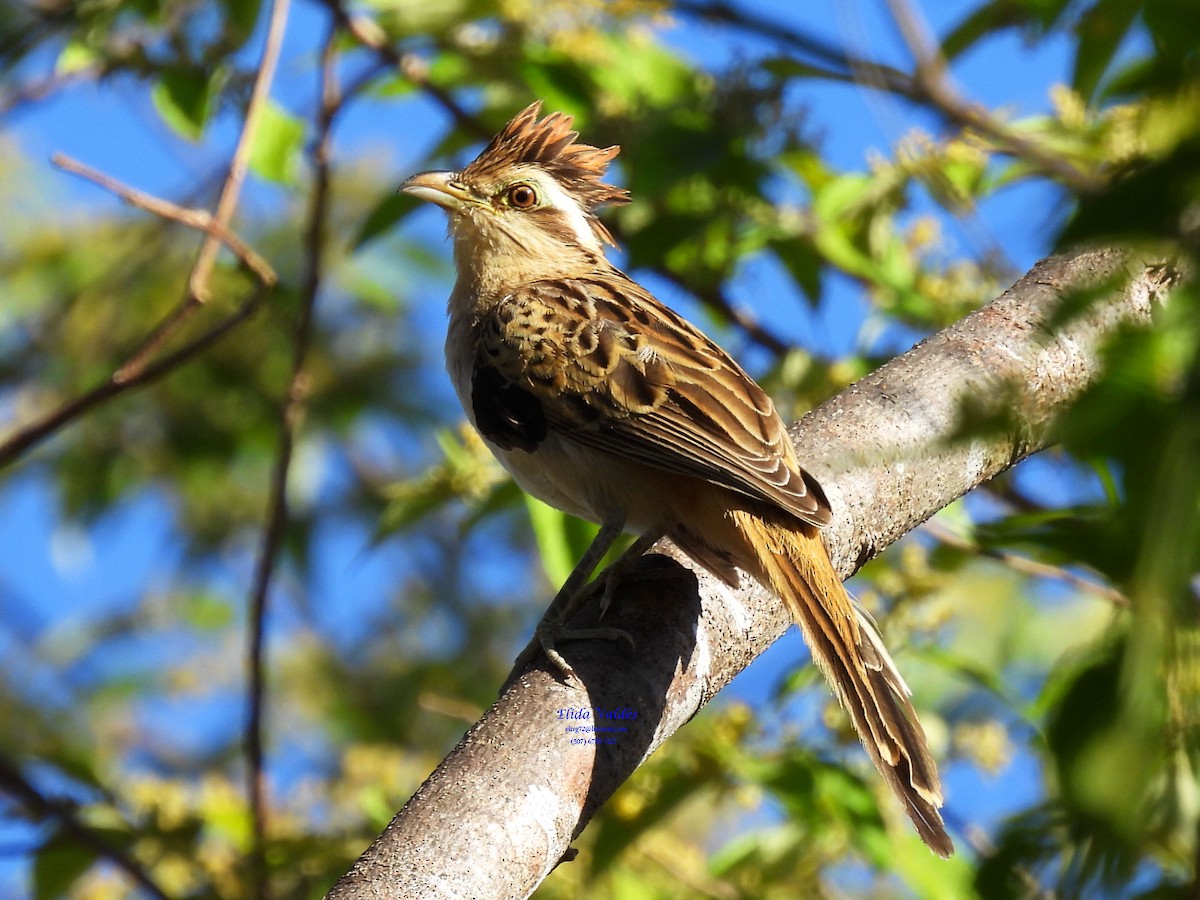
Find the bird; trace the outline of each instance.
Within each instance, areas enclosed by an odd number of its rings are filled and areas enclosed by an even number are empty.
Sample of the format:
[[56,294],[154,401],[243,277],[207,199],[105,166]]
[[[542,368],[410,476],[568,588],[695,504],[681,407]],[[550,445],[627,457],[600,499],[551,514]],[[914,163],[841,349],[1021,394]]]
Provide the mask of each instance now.
[[954,852],[940,812],[943,796],[938,772],[905,684],[870,617],[846,592],[818,532],[833,520],[829,501],[816,479],[801,467],[783,422],[770,397],[720,346],[606,259],[605,247],[617,244],[597,214],[598,206],[630,202],[628,191],[604,181],[619,146],[601,148],[580,142],[572,117],[558,111],[542,116],[539,100],[515,115],[461,171],[422,171],[404,181],[400,190],[447,212],[457,278],[448,301],[446,368],[468,418],[496,458],[524,491],[561,510],[600,525],[599,532],[551,604],[530,647],[540,646],[566,677],[575,674],[555,644],[569,638],[623,636],[618,628],[569,629],[566,625],[598,564],[624,531],[638,536],[631,547],[595,581],[611,577],[665,535],[695,561],[732,585],[744,571],[783,601],[865,748],[929,849],[945,858]]

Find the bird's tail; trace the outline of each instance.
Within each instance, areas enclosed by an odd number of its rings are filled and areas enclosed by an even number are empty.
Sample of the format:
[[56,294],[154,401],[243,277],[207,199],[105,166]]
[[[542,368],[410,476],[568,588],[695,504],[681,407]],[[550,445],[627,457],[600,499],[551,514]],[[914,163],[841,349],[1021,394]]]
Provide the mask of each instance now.
[[813,658],[845,708],[870,758],[901,802],[923,841],[939,856],[948,857],[954,849],[939,812],[943,798],[937,770],[909,697],[910,691],[893,663],[870,617],[849,597],[832,565],[815,527],[775,523],[743,509],[728,513],[745,544],[746,557],[736,561],[784,600],[802,633]]

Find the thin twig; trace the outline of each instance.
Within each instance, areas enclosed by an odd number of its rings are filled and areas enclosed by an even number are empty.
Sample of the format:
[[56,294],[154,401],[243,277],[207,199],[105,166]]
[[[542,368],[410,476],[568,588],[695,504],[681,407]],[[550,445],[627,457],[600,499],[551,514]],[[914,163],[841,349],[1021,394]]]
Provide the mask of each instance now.
[[960,94],[950,78],[946,61],[935,41],[930,37],[915,9],[905,0],[887,0],[893,19],[915,62],[913,81],[916,90],[915,99],[930,103],[947,119],[962,128],[972,130],[992,140],[1003,153],[1029,162],[1045,173],[1062,181],[1073,189],[1082,192],[1095,192],[1104,186],[1105,180],[1080,170],[1063,158],[1018,134],[987,112],[980,104],[969,101]]
[[226,246],[246,268],[253,272],[263,284],[270,286],[276,282],[277,276],[270,264],[235,233],[214,219],[207,210],[183,207],[134,188],[62,153],[54,153],[51,158],[52,163],[65,171],[78,175],[110,191],[128,204],[163,218],[202,231],[214,240]]
[[898,27],[916,61],[916,71],[911,75],[886,64],[844,52],[814,36],[792,30],[781,24],[719,0],[708,2],[681,0],[672,8],[677,11],[731,25],[744,31],[773,39],[805,56],[808,66],[815,60],[826,68],[814,71],[815,75],[837,81],[851,80],[869,87],[932,106],[948,120],[961,128],[972,130],[992,140],[999,152],[1030,162],[1041,171],[1080,191],[1095,191],[1104,186],[1104,180],[1084,172],[1009,128],[1001,121],[989,115],[985,108],[962,97],[950,81],[943,58],[918,23],[917,17],[903,0],[888,0]]
[[[815,75],[837,81],[857,81],[864,72],[871,72],[871,81],[886,91],[909,97],[915,97],[915,86],[911,76],[891,66],[852,55],[818,37],[791,29],[781,23],[719,0],[708,2],[695,2],[691,0],[677,0],[671,10],[733,26],[747,32],[774,40],[806,57],[805,64],[813,67]],[[820,68],[813,64],[813,59],[819,63]]]
[[[243,124],[217,204],[214,216],[215,224],[222,230],[228,229],[238,202],[257,128],[275,74],[288,16],[290,0],[274,0],[261,60],[248,103]],[[134,352],[118,373],[122,377],[129,377],[145,366],[179,328],[208,300],[210,278],[221,242],[211,232],[201,246],[189,277],[186,295],[177,307],[165,317]]]
[[19,429],[0,444],[0,469],[14,462],[28,449],[51,435],[64,425],[87,412],[102,402],[131,389],[152,383],[217,342],[256,311],[269,293],[270,286],[259,283],[254,293],[239,309],[196,338],[128,377],[119,380],[116,373],[107,380],[35,421]]
[[278,561],[288,522],[287,483],[296,437],[305,408],[309,387],[305,364],[311,342],[314,308],[320,286],[329,196],[331,135],[333,121],[341,105],[335,70],[335,48],[340,29],[334,24],[323,47],[321,67],[321,99],[313,157],[313,184],[305,239],[306,269],[301,289],[301,309],[296,328],[291,377],[280,412],[280,429],[266,517],[250,597],[247,651],[247,678],[248,712],[244,739],[247,764],[247,786],[252,825],[251,863],[253,896],[262,900],[270,895],[266,859],[267,831],[267,803],[264,759],[265,651],[265,621],[270,583]]
[[710,875],[703,869],[698,870],[688,863],[688,858],[675,852],[672,846],[661,847],[648,841],[640,842],[632,851],[654,865],[659,867],[682,888],[686,888],[689,896],[708,898],[712,900],[735,900],[745,895],[730,883]]
[[131,370],[128,363],[123,364],[105,381],[30,423],[15,430],[0,445],[0,469],[14,462],[26,451],[99,404],[127,390],[153,382],[214,344],[257,310],[277,281],[277,275],[267,261],[253,250],[237,235],[213,220],[206,211],[185,208],[133,188],[63,154],[55,154],[51,161],[64,170],[88,179],[115,194],[127,203],[169,220],[202,230],[230,248],[242,264],[256,276],[258,283],[253,293],[236,311],[181,347],[150,365],[143,365]]
[[0,120],[5,119],[26,104],[42,100],[63,87],[86,78],[93,78],[101,75],[101,69],[97,66],[89,66],[67,72],[55,73],[47,77],[27,81],[0,93]]
[[703,303],[718,311],[725,316],[754,342],[778,356],[782,356],[793,349],[793,344],[772,332],[748,311],[738,308],[718,285],[708,289],[700,289],[688,283],[678,274],[664,267],[654,267],[653,271],[670,281],[678,287],[692,294]]
[[[269,96],[282,45],[289,13],[290,0],[274,0],[261,59],[248,103],[241,132],[231,160],[228,174],[216,207],[214,217],[220,228],[228,228],[236,210],[247,171],[255,137]],[[190,278],[190,292],[200,303],[207,300],[208,284],[219,248],[219,242],[210,236],[202,245]]]
[[1130,601],[1124,594],[1114,588],[1083,577],[1065,568],[998,549],[983,547],[959,535],[935,520],[928,520],[921,528],[943,545],[995,560],[1018,572],[1036,577],[1051,578],[1065,582],[1082,591],[1097,596],[1118,606],[1127,607]]
[[147,894],[159,900],[168,900],[168,895],[151,877],[144,867],[123,848],[114,844],[103,834],[79,820],[74,802],[46,797],[30,782],[18,768],[7,760],[0,759],[0,788],[14,797],[36,817],[50,819],[56,822],[59,829],[79,844],[95,853],[97,857],[107,860],[123,872]]
[[322,0],[340,26],[346,30],[356,41],[379,55],[402,76],[438,103],[454,120],[459,127],[485,140],[492,136],[491,130],[477,118],[469,113],[455,100],[451,94],[429,80],[423,60],[416,54],[399,52],[388,43],[384,33],[368,19],[350,14],[339,0]]

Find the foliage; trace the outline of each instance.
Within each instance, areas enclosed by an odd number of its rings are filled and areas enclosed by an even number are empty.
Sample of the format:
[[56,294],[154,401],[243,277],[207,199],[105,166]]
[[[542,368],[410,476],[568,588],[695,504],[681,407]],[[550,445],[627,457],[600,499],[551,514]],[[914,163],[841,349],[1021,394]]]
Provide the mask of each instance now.
[[[250,194],[233,226],[280,276],[263,301],[254,274],[227,254],[156,360],[229,320],[230,331],[137,390],[117,390],[5,460],[3,502],[31,490],[53,509],[55,559],[121,531],[129,517],[169,523],[139,537],[166,560],[115,598],[62,597],[48,610],[23,599],[26,558],[0,563],[0,713],[15,726],[0,731],[0,826],[25,849],[10,881],[37,897],[264,897],[319,896],[360,852],[486,704],[552,583],[585,539],[580,523],[525,503],[467,431],[436,371],[440,338],[424,311],[447,291],[447,262],[394,188],[408,171],[464,158],[532,95],[572,115],[589,139],[622,144],[618,173],[636,201],[610,214],[627,267],[745,356],[786,412],[809,408],[905,346],[987,301],[1018,269],[1001,234],[954,247],[947,235],[978,234],[988,206],[1011,196],[1049,198],[1055,240],[1126,242],[1195,272],[1200,201],[1200,19],[1189,0],[983,3],[944,33],[938,51],[951,69],[1014,29],[1028,41],[1070,43],[1071,84],[1046,86],[1049,113],[1011,119],[947,92],[937,66],[895,70],[761,14],[749,4],[371,0],[352,8],[329,2],[293,12],[291,56],[249,133]],[[760,704],[718,703],[661,750],[606,806],[539,897],[1032,896],[1194,896],[1200,824],[1200,296],[1182,286],[1151,331],[1123,333],[1109,350],[1110,371],[1061,423],[1062,449],[943,512],[932,531],[896,545],[865,569],[858,591],[895,647],[950,779],[949,813],[963,852],[946,864],[924,853],[870,775],[846,722],[807,668],[795,667]],[[0,444],[109,379],[184,298],[199,238],[147,211],[81,204],[9,139],[0,144]],[[211,173],[171,200],[208,207],[226,178],[222,165],[250,110],[270,4],[229,0],[47,1],[0,8],[0,117],[33,122],[48,104],[111,91],[132,98]],[[274,580],[267,592],[268,813],[264,840],[247,794],[245,642],[254,629],[252,585],[289,396],[301,404]],[[811,130],[800,95],[840,89],[866,71],[863,88],[918,123],[883,153],[849,167]],[[407,168],[336,140],[327,207],[320,200],[322,113],[308,79],[330,25],[342,94],[335,131],[351,116],[426,123],[402,138]],[[869,303],[848,350],[800,349],[792,327],[859,294]],[[1033,799],[1001,814],[973,809],[968,798],[1017,766],[1040,775]],[[678,46],[704,34],[736,49],[699,61]],[[778,297],[744,303],[769,272]],[[319,291],[305,273],[319,259]]]

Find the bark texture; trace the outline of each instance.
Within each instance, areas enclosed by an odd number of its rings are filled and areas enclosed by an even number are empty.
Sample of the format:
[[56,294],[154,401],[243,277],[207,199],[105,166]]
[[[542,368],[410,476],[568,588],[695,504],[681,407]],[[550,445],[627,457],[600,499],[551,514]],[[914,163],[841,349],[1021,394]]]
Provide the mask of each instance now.
[[[518,898],[528,896],[569,851],[571,842],[599,807],[640,763],[792,624],[783,605],[749,581],[732,591],[664,543],[642,560],[620,586],[606,622],[626,629],[636,641],[635,653],[623,644],[593,641],[568,644],[564,650],[584,682],[582,689],[561,684],[538,662],[511,686],[462,740],[329,893],[329,898]],[[1176,276],[1169,267],[1110,250],[1090,250],[1045,259],[1000,298],[882,367],[804,417],[792,430],[799,458],[820,480],[832,504],[835,522],[823,533],[835,565],[844,577],[947,504],[1052,441],[1052,420],[1100,374],[1099,349],[1122,323],[1145,322]],[[1095,291],[1100,297],[1084,314],[1049,328],[1064,297]],[[572,743],[592,735],[566,731],[573,725],[622,728],[613,744]],[[626,710],[636,718],[574,720],[560,717],[560,710]],[[993,425],[986,429],[964,427],[973,420]],[[577,623],[587,626],[591,609]]]

